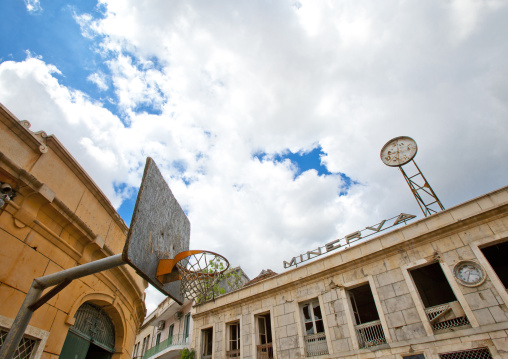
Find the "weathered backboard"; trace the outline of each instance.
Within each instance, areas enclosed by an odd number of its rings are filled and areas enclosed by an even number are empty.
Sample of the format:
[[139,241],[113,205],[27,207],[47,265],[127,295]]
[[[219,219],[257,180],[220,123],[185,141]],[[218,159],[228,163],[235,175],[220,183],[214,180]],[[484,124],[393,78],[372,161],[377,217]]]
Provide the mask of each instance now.
[[189,250],[190,230],[190,222],[166,183],[153,159],[148,157],[146,163],[142,181],[137,198],[125,246],[122,255],[123,260],[135,269],[137,273],[164,294],[169,296],[182,305],[184,299],[180,292],[180,280],[162,285],[156,278],[156,272],[159,260],[173,258],[180,252]]

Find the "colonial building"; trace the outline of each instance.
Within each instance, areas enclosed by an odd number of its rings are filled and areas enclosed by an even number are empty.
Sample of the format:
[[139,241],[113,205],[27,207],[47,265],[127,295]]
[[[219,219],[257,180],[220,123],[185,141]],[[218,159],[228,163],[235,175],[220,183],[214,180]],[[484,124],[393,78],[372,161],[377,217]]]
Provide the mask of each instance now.
[[[89,176],[56,138],[41,131],[33,133],[27,121],[20,121],[0,104],[0,180],[3,194],[9,194],[2,199],[0,211],[0,346],[32,283],[33,279],[122,252],[128,228],[106,197]],[[19,348],[18,358],[130,358],[137,331],[145,316],[144,293],[147,284],[126,265],[76,280],[35,312]]]
[[304,264],[198,306],[193,309],[194,324],[191,347],[195,348],[199,358],[267,358],[366,358],[411,359],[508,358],[508,260],[508,186],[441,212],[365,239],[337,249]]
[[153,359],[157,358],[166,359],[171,359],[180,358],[179,352],[185,348],[190,349],[190,335],[192,331],[192,322],[191,318],[192,302],[186,299],[182,305],[167,297],[145,320],[137,337],[134,352],[134,358],[148,358]]

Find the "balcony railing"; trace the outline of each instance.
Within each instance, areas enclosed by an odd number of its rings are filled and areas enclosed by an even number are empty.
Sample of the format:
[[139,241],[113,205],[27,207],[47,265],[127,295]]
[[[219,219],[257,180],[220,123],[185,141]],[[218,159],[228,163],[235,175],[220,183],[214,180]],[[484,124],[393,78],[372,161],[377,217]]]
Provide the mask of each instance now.
[[145,359],[149,358],[158,353],[174,346],[187,346],[188,344],[188,337],[186,337],[186,338],[182,335],[178,336],[172,336],[161,342],[157,345],[149,349],[144,353],[143,358],[144,359]]
[[379,320],[365,323],[355,326],[360,348],[366,348],[379,345],[386,343],[385,335],[381,325],[381,322]]
[[240,356],[240,351],[239,349],[237,350],[232,350],[226,351],[226,358],[239,358]]
[[427,308],[424,309],[434,331],[443,330],[455,327],[465,326],[470,324],[462,309],[461,305],[456,301],[447,303]]
[[305,342],[306,356],[312,356],[325,355],[329,353],[328,350],[325,332],[321,333],[309,335],[306,335],[304,338]]
[[273,359],[273,348],[272,343],[268,343],[268,344],[261,345],[257,345],[257,359]]

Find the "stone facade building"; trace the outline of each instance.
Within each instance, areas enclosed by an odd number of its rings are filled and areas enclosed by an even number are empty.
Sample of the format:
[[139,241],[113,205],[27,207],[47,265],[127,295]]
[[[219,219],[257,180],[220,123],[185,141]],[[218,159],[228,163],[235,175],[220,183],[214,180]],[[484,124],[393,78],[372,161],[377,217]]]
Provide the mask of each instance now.
[[[180,352],[185,348],[189,349],[192,341],[193,324],[192,315],[194,302],[187,299],[186,298],[182,306],[168,297],[161,302],[155,310],[146,317],[136,338],[136,343],[133,351],[135,359],[176,359],[181,357]],[[241,267],[229,268],[229,270],[225,273],[229,276],[217,284],[227,293],[237,286],[241,286],[250,280]],[[204,350],[200,354],[211,352],[211,341],[205,338]],[[236,273],[236,275],[231,276],[232,271]]]
[[[197,306],[193,310],[194,322],[192,344],[200,359],[239,358],[247,359],[262,358],[369,358],[410,359],[508,358],[508,259],[508,186],[441,212],[358,242],[354,245],[336,250],[298,267]],[[211,341],[211,351],[204,356],[202,348]]]
[[[99,188],[57,139],[42,132],[32,133],[28,121],[20,121],[0,104],[0,182],[6,186],[11,186],[17,196],[0,207],[0,334],[3,341],[34,279],[52,273],[120,253],[123,248],[128,228]],[[20,358],[130,358],[137,331],[145,316],[144,293],[147,284],[129,267],[123,266],[76,280],[35,312],[20,346]]]

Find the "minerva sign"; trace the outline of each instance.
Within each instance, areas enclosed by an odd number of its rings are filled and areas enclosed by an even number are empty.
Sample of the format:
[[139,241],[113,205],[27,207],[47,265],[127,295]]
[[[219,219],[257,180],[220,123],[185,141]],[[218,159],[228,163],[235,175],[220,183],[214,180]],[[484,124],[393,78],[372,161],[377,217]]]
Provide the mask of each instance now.
[[[283,261],[284,268],[288,268],[299,264],[306,261],[349,244],[368,237],[381,231],[388,229],[415,218],[415,215],[402,213],[397,216],[382,221],[374,225],[366,227],[365,229],[357,231],[328,243],[323,246],[292,258],[289,262]],[[391,225],[385,226],[386,222],[391,223]],[[363,233],[366,231],[370,231],[371,232]]]

